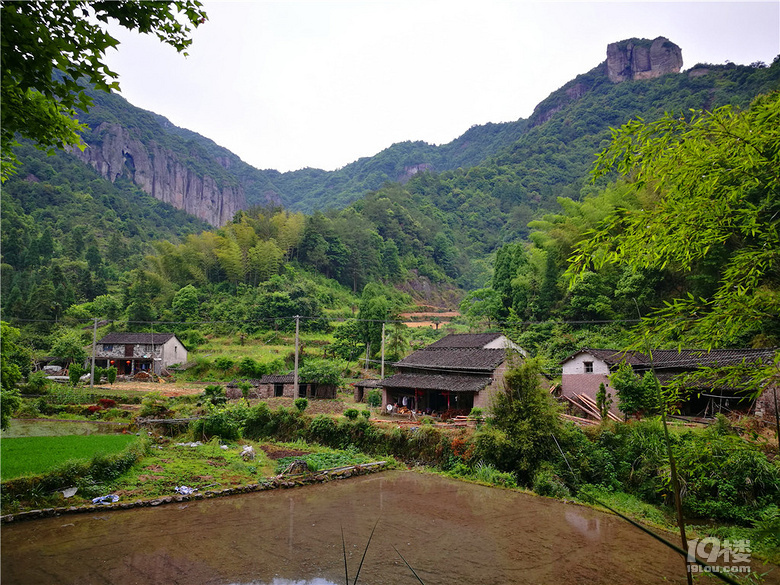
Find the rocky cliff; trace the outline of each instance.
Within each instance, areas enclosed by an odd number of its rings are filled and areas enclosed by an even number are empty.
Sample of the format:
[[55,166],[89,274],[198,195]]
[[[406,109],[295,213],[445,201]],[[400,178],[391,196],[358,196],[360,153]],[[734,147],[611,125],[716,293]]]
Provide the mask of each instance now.
[[185,164],[177,154],[152,141],[146,144],[132,137],[127,129],[115,123],[101,123],[91,135],[99,139],[91,141],[83,152],[76,149],[72,152],[94,168],[105,178],[113,182],[123,175],[155,198],[194,215],[215,226],[222,226],[232,219],[236,211],[246,207],[246,203],[243,189],[237,182],[228,180],[224,177],[214,177],[204,172],[197,172],[191,164]]
[[609,44],[607,48],[607,72],[610,80],[614,83],[630,80],[636,80],[656,78],[668,73],[679,73],[683,64],[681,48],[664,37],[659,37],[651,41],[644,39],[631,39]]

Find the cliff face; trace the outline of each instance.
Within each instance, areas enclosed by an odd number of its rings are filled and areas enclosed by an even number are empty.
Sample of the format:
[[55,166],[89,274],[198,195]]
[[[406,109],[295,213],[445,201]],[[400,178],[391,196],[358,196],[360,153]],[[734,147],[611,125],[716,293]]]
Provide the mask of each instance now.
[[644,39],[633,39],[609,44],[607,50],[607,72],[610,80],[614,83],[630,80],[636,80],[656,78],[668,73],[679,73],[682,67],[682,53],[680,47],[663,37],[659,37],[651,42]]
[[102,142],[90,144],[83,152],[73,149],[73,154],[92,166],[105,178],[113,182],[120,176],[124,176],[132,181],[144,191],[155,198],[194,215],[215,226],[222,226],[232,219],[236,211],[246,207],[244,192],[241,186],[234,184],[220,186],[215,178],[197,173],[183,164],[175,154],[153,142],[146,145],[131,136],[128,130],[117,124],[103,123],[96,130],[95,135],[100,136]]

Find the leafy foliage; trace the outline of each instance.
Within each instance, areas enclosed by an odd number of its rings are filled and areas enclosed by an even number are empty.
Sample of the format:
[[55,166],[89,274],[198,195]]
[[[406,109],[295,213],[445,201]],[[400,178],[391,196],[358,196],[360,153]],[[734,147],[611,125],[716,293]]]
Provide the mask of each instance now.
[[16,133],[33,140],[44,148],[80,145],[79,126],[74,108],[87,109],[93,103],[84,89],[85,80],[99,90],[118,89],[117,74],[110,70],[103,60],[106,49],[116,47],[119,43],[107,30],[106,25],[111,18],[124,28],[154,35],[181,53],[192,42],[189,36],[193,28],[204,22],[206,17],[198,0],[153,3],[117,2],[89,2],[85,0],[63,3],[53,3],[35,0],[27,2],[6,2],[2,4],[2,139],[3,181],[11,170],[6,164],[15,160],[10,150],[15,144]]
[[630,122],[614,133],[610,146],[601,153],[595,171],[597,177],[616,168],[621,174],[632,177],[633,190],[650,188],[654,196],[643,209],[616,209],[575,251],[571,270],[581,276],[589,265],[624,264],[638,270],[674,268],[680,272],[708,269],[714,273],[714,285],[707,295],[678,297],[645,320],[645,326],[662,338],[679,338],[684,335],[690,340],[711,348],[713,342],[732,343],[745,338],[747,333],[777,338],[780,333],[780,283],[777,267],[780,262],[780,173],[780,92],[758,98],[749,110],[742,113],[727,105],[712,112],[695,112],[690,119],[669,115],[654,123]]

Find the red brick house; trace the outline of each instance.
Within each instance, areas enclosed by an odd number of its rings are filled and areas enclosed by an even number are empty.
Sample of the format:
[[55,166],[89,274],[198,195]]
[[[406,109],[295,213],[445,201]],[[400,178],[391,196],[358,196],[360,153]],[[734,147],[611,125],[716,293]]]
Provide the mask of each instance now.
[[503,376],[513,360],[521,361],[526,355],[524,350],[500,333],[480,334],[451,334],[393,364],[399,372],[377,383],[383,388],[383,409],[389,405],[427,413],[434,413],[457,409],[469,411],[476,406],[489,411],[492,396],[503,388]]

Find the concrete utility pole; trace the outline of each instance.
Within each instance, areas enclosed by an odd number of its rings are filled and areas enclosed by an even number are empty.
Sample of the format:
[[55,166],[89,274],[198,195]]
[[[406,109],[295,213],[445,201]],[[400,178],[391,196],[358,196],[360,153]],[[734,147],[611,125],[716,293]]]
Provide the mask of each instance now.
[[299,330],[300,316],[296,315],[294,318],[296,323],[295,336],[295,347],[294,370],[294,397],[298,398],[299,388],[298,374],[299,362]]
[[381,370],[380,379],[384,379],[385,355],[385,322],[382,325],[382,333],[381,356]]
[[90,389],[94,389],[94,382],[96,345],[96,335],[98,318],[94,318],[93,335],[92,353],[91,362],[90,387]]

